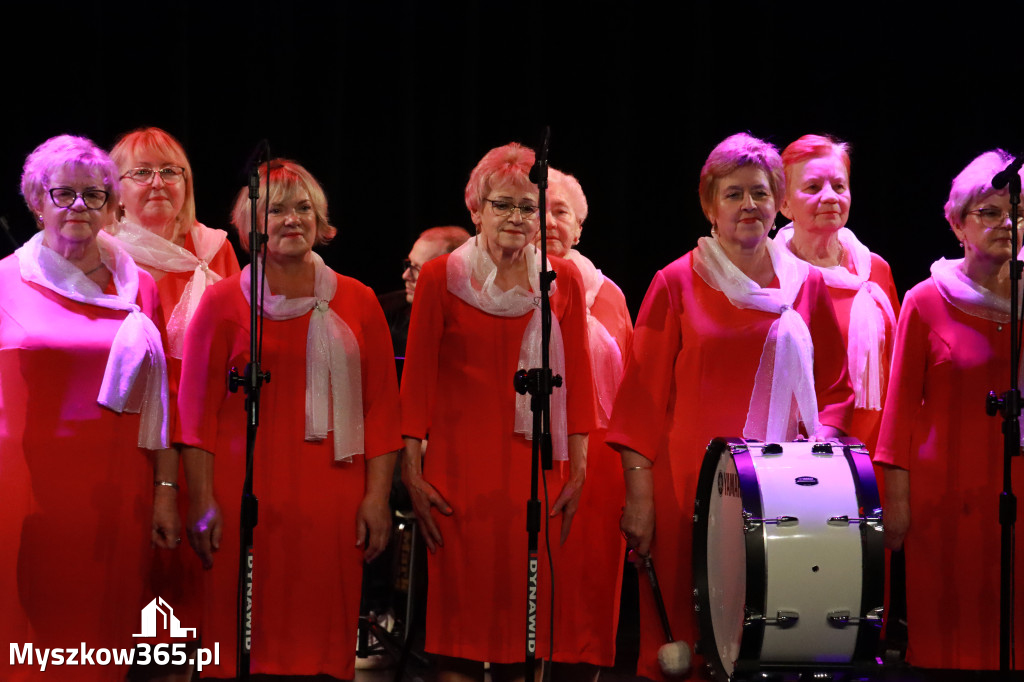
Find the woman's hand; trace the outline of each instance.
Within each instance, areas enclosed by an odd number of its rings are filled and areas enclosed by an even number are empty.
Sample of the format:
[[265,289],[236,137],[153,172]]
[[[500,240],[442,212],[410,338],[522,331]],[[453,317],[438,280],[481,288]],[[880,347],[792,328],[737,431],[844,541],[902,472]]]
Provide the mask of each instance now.
[[211,496],[200,499],[190,498],[187,526],[187,532],[189,543],[202,562],[204,569],[211,569],[213,565],[214,553],[219,551],[223,527],[220,508],[215,499]]
[[158,485],[154,487],[154,496],[151,541],[154,547],[171,550],[176,549],[181,542],[181,519],[178,511],[177,496],[177,489],[169,486]]
[[832,426],[822,424],[814,435],[812,440],[819,442],[835,441],[839,438],[845,436],[845,433],[837,428]]
[[569,434],[568,439],[570,474],[552,508],[550,514],[552,518],[560,513],[563,515],[561,531],[560,543],[564,544],[568,538],[574,516],[578,508],[586,476],[588,434]]
[[392,523],[391,511],[386,497],[382,498],[376,495],[367,495],[363,499],[357,511],[356,520],[356,547],[365,547],[364,559],[367,563],[379,556],[386,548],[390,539]]
[[905,538],[909,531],[911,520],[909,502],[909,470],[883,464],[885,485],[884,515],[883,520],[886,547],[891,550],[898,550],[902,549]]
[[620,522],[620,528],[629,548],[633,549],[641,557],[646,557],[649,553],[655,530],[655,518],[652,462],[638,452],[623,447],[621,454],[626,492],[625,504]]
[[421,471],[421,458],[422,440],[405,437],[405,447],[402,458],[401,478],[409,493],[418,524],[429,551],[433,553],[443,545],[443,539],[430,509],[435,506],[445,516],[452,516],[453,510],[444,498],[436,489],[423,478]]

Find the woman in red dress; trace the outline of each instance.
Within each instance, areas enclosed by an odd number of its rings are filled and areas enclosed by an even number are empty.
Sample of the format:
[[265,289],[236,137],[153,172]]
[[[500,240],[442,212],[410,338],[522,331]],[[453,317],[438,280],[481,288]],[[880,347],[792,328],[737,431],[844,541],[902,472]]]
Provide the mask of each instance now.
[[[483,661],[490,661],[492,680],[521,679],[526,648],[527,562],[526,503],[530,496],[531,420],[528,397],[516,395],[511,380],[516,371],[540,366],[539,251],[532,245],[538,230],[538,191],[528,178],[535,154],[518,144],[492,149],[473,170],[464,195],[478,234],[454,252],[424,264],[417,282],[402,382],[402,431],[406,439],[402,473],[428,547],[427,650],[438,654],[439,681],[483,680]],[[552,395],[552,435],[555,458],[569,461],[570,474],[550,509],[552,536],[551,541],[566,540],[585,476],[587,435],[594,427],[594,398],[586,336],[586,304],[578,269],[555,257],[550,262],[557,276],[551,298],[552,320],[551,366],[564,382]],[[536,653],[538,659],[548,655],[548,573],[545,559],[540,559]],[[574,590],[571,576],[556,583]],[[546,542],[542,523],[541,553]],[[423,453],[423,441],[429,436],[429,447]]]
[[[363,284],[332,271],[312,249],[333,237],[323,190],[308,171],[291,161],[276,160],[262,167],[259,206],[260,229],[265,204],[269,201],[263,306],[263,368],[273,379],[263,386],[260,424],[254,460],[254,494],[259,500],[259,521],[254,533],[255,567],[251,669],[254,673],[301,675],[328,674],[340,679],[353,679],[362,564],[378,555],[388,543],[391,519],[387,503],[395,456],[401,446],[396,378],[388,327],[374,293]],[[180,434],[189,486],[189,540],[210,571],[206,587],[203,645],[221,644],[221,665],[208,671],[210,677],[233,677],[235,670],[237,560],[239,538],[237,505],[244,477],[246,437],[244,395],[227,390],[228,371],[249,363],[249,265],[243,271],[208,288],[188,330],[179,396]],[[236,201],[234,220],[246,244],[250,208],[247,187]]]
[[856,398],[849,434],[861,440],[872,453],[876,445],[893,350],[894,334],[899,311],[899,300],[889,264],[861,243],[846,225],[851,207],[850,162],[847,144],[819,135],[805,135],[792,143],[781,153],[786,177],[786,195],[779,210],[793,222],[780,229],[775,239],[797,257],[815,267],[824,279],[839,323],[848,357],[848,369]]
[[[21,191],[41,231],[0,264],[0,545],[0,637],[4,648],[32,646],[39,655],[46,648],[132,649],[145,602],[144,581],[151,555],[150,544],[169,549],[180,543],[180,527],[175,509],[176,461],[168,445],[167,377],[159,300],[154,282],[101,228],[113,220],[119,194],[117,167],[90,140],[63,134],[40,145],[26,160]],[[60,665],[18,664],[5,656],[0,673],[3,680],[106,680],[123,677],[126,665]]]
[[[885,467],[885,534],[890,549],[906,548],[908,662],[921,668],[994,670],[999,668],[1000,541],[999,496],[1002,489],[1003,443],[1000,419],[986,416],[983,403],[989,390],[1003,391],[1009,382],[1009,338],[1011,233],[1008,190],[993,190],[992,178],[1013,160],[1000,149],[978,156],[954,179],[944,214],[965,252],[962,260],[941,259],[932,265],[931,277],[908,291],[899,320],[892,377],[885,405],[875,461]],[[1024,624],[1024,576],[1016,571],[1015,622]],[[1024,489],[1020,458],[1012,463],[1013,490]],[[1024,652],[1024,633],[1017,627],[1015,650]],[[1018,518],[1015,544],[1024,547],[1024,532]]]
[[[580,242],[583,223],[588,214],[588,205],[580,183],[571,175],[551,168],[547,201],[547,253],[569,261],[579,268],[583,281],[587,312],[588,339],[593,372],[598,428],[588,437],[587,480],[574,521],[574,532],[559,551],[561,571],[573,577],[571,582],[560,584],[556,590],[555,626],[556,634],[553,677],[557,679],[595,679],[599,666],[612,667],[614,663],[625,543],[617,526],[624,495],[619,454],[604,442],[608,420],[622,374],[623,362],[632,334],[632,323],[625,298],[619,287],[573,247]],[[572,469],[563,464],[563,473],[567,475]],[[557,663],[576,664],[568,668]]]
[[[774,442],[792,440],[800,433],[823,439],[846,432],[853,402],[841,336],[822,277],[804,262],[785,256],[767,237],[775,219],[777,202],[785,195],[782,162],[774,147],[746,134],[736,134],[717,145],[702,168],[699,190],[702,207],[712,226],[711,236],[699,239],[697,248],[657,273],[641,308],[606,440],[621,451],[627,498],[621,524],[628,545],[642,555],[651,554],[661,577],[661,586],[674,635],[692,645],[697,632],[692,600],[692,516],[697,479],[706,445],[713,437],[734,435]],[[641,640],[638,674],[655,679],[665,679],[657,664],[657,649],[665,643],[649,583],[642,580],[640,602]],[[762,354],[790,367],[789,372],[772,372],[772,361],[762,362]],[[693,669],[701,668],[701,658],[694,657]]]

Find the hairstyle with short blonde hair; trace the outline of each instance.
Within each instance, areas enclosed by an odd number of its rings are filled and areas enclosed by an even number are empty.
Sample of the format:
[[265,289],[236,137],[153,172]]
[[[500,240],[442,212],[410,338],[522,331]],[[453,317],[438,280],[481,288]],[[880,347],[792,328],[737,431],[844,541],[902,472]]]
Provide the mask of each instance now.
[[25,160],[21,182],[21,192],[30,211],[34,214],[41,210],[43,198],[51,178],[58,170],[80,167],[87,169],[90,173],[101,178],[104,188],[108,193],[108,203],[118,204],[120,196],[117,167],[106,153],[88,138],[70,135],[60,135],[49,139],[34,149]]
[[430,228],[421,232],[417,240],[418,241],[422,240],[428,243],[437,244],[443,249],[443,253],[451,253],[471,238],[470,232],[461,226],[439,226]]
[[[292,160],[277,158],[259,167],[260,185],[259,197],[257,201],[257,223],[260,230],[265,232],[264,214],[269,199],[271,205],[281,202],[298,190],[306,191],[312,204],[316,220],[316,243],[321,245],[329,243],[337,233],[337,229],[328,223],[328,208],[326,196],[320,184],[308,170]],[[236,199],[232,214],[231,222],[238,231],[240,242],[244,249],[249,250],[249,238],[251,211],[248,186],[241,189]],[[270,186],[269,194],[267,190],[268,174]]]
[[713,210],[718,181],[745,166],[754,166],[762,170],[767,177],[772,195],[777,206],[785,195],[785,180],[782,161],[775,146],[746,133],[737,133],[720,142],[711,152],[701,170],[699,185],[699,195],[702,208],[707,218],[713,223]]
[[851,171],[851,165],[849,153],[849,144],[828,135],[807,134],[790,143],[781,153],[781,157],[786,175],[790,175],[792,166],[816,158],[826,157],[833,154],[839,157],[845,167],[849,179]]
[[175,220],[187,232],[196,222],[193,175],[190,163],[180,142],[170,134],[158,127],[144,127],[132,131],[121,136],[110,152],[110,156],[119,169],[119,176],[123,175],[131,169],[133,162],[143,155],[150,154],[164,160],[169,163],[184,168],[185,195],[183,206]]
[[529,173],[535,161],[535,154],[533,150],[518,143],[514,142],[492,149],[483,157],[471,173],[465,189],[465,203],[471,213],[479,213],[484,200],[493,186],[508,182],[519,188],[537,187],[529,180]]
[[549,171],[549,185],[552,190],[562,190],[581,225],[585,220],[588,214],[588,206],[586,198],[579,181],[573,176],[551,167]]
[[945,216],[951,227],[961,227],[970,207],[984,196],[999,192],[992,185],[993,177],[1014,160],[1013,156],[1001,149],[995,149],[983,153],[971,161],[952,181],[949,197],[944,207]]

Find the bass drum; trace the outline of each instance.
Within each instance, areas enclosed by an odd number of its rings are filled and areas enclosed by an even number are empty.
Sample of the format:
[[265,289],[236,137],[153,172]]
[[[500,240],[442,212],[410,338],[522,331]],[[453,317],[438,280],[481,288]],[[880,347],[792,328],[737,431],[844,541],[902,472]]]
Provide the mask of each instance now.
[[788,442],[779,444],[717,438],[708,446],[699,477],[694,516],[693,555],[694,596],[700,629],[698,647],[716,679],[736,679],[762,671],[822,671],[868,667],[874,662],[878,643],[884,594],[884,539],[878,491],[870,458],[863,445],[851,438],[841,443]]

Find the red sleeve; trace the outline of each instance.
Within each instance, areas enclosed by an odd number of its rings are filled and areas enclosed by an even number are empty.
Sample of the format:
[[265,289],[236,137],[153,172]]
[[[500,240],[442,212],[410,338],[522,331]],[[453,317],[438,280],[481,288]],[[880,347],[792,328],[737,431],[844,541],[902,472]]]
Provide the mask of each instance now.
[[231,354],[230,323],[225,317],[232,304],[228,296],[239,289],[236,278],[219,282],[207,289],[186,332],[178,397],[178,425],[172,441],[214,452],[217,440],[219,411],[228,394],[227,377],[228,364]]
[[436,386],[441,342],[445,327],[443,298],[448,295],[446,287],[446,271],[447,255],[433,259],[424,265],[417,280],[416,293],[412,307],[401,389],[401,435],[422,439],[426,438],[430,429]]
[[814,376],[819,413],[820,424],[832,426],[848,434],[855,398],[849,378],[847,350],[827,289],[820,275],[815,269],[811,269],[801,295],[806,295],[809,308],[809,326],[814,348]]
[[654,461],[660,443],[668,427],[669,407],[676,360],[682,349],[682,337],[679,319],[683,312],[677,296],[673,293],[663,271],[659,271],[650,285],[638,315],[630,349],[626,359],[623,378],[615,402],[606,440],[609,444],[634,450]]
[[558,279],[558,292],[562,310],[558,319],[563,341],[565,360],[565,378],[568,434],[585,434],[595,430],[597,425],[594,388],[587,331],[585,294],[581,276],[575,265],[567,261],[560,261],[557,271]]
[[898,322],[892,371],[883,411],[879,437],[873,461],[894,465],[903,468],[909,468],[914,426],[918,421],[924,397],[926,368],[929,354],[929,328],[917,306],[914,289],[906,297]]
[[361,298],[363,346],[361,350],[361,375],[364,419],[364,455],[367,459],[398,450],[402,446],[398,387],[390,332],[381,308],[372,290],[360,284],[358,294]]

